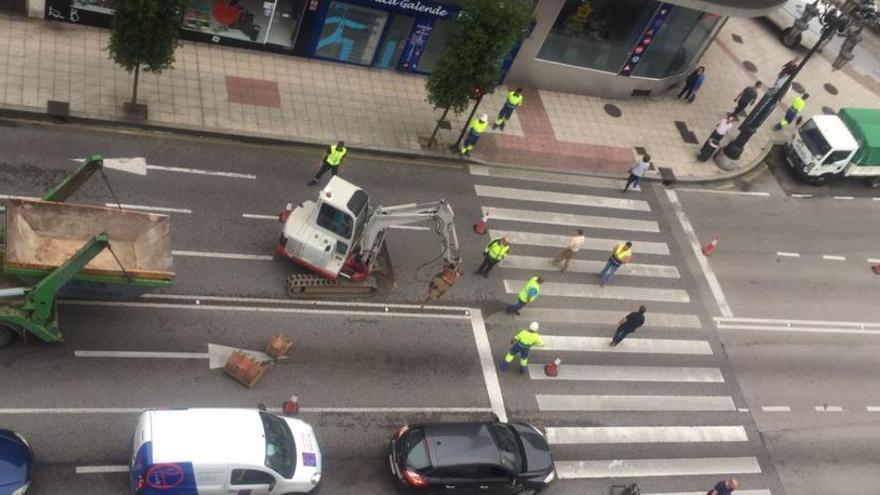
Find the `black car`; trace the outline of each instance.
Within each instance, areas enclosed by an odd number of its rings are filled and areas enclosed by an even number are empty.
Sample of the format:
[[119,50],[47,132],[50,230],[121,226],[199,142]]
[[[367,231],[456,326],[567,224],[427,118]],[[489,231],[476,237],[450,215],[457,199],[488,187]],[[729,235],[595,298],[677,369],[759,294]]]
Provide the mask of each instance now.
[[403,426],[395,434],[390,444],[389,460],[392,474],[404,493],[417,494],[431,493],[470,494],[533,494],[547,487],[556,478],[555,468],[550,449],[542,433],[529,424],[495,422],[445,423]]
[[33,452],[24,437],[10,430],[0,429],[0,495],[21,495],[26,492],[32,479],[33,457]]

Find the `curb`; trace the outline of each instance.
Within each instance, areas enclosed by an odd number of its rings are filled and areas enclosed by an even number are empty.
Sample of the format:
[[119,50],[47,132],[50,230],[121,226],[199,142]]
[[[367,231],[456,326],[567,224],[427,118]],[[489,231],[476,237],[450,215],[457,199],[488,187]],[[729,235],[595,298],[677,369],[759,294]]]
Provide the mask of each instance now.
[[[65,119],[58,119],[32,107],[0,105],[0,118],[20,119],[61,124],[70,123],[96,126],[125,128],[159,132],[166,132],[190,136],[205,137],[238,141],[247,143],[283,146],[298,146],[323,150],[328,143],[304,138],[288,139],[243,131],[232,131],[181,124],[167,124],[150,121],[144,122],[131,121],[123,118],[102,116],[87,114],[71,114]],[[380,148],[365,146],[349,146],[350,150],[375,156],[389,156],[435,162],[454,163],[463,169],[465,165],[476,164],[504,168],[568,174],[621,180],[620,176],[592,172],[550,169],[517,164],[501,163],[473,158],[461,159],[454,155],[427,151],[418,151],[389,148]],[[775,144],[771,141],[766,144],[755,160],[744,167],[728,173],[710,177],[676,178],[676,183],[689,184],[706,184],[734,179],[749,173],[759,166]],[[652,182],[662,181],[655,170],[643,179]]]

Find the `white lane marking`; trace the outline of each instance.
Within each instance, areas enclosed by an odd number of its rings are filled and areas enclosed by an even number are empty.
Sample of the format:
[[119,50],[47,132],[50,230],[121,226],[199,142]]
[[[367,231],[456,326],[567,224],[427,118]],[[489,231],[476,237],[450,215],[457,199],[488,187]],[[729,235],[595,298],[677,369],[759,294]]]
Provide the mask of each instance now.
[[776,255],[780,257],[800,257],[800,253],[788,252],[777,252]]
[[[558,235],[495,229],[490,229],[489,237],[493,238],[507,237],[513,245],[522,244],[561,249],[566,246],[572,235]],[[610,253],[621,239],[601,238],[593,237],[588,231],[586,240],[582,250],[589,250],[604,251]],[[637,242],[638,254],[670,255],[668,244],[661,242],[641,241]],[[491,226],[492,220],[491,209],[487,209],[490,211],[489,223]]]
[[880,263],[880,259],[876,258],[868,258],[867,261],[868,263],[872,263],[872,264],[876,263]]
[[159,207],[128,204],[122,204],[118,205],[114,203],[105,203],[105,207],[115,208],[120,206],[124,209],[148,211],[152,211],[172,213],[191,214],[193,213],[190,209],[179,208]]
[[686,443],[709,442],[741,442],[748,441],[748,437],[743,426],[630,426],[626,427],[545,427],[545,435],[549,444],[615,444],[638,443]]
[[471,312],[470,320],[473,333],[476,344],[482,371],[487,390],[492,411],[495,413],[502,422],[507,422],[507,417],[500,385],[484,321],[480,310],[476,309]]
[[734,330],[757,331],[785,332],[802,333],[821,333],[844,334],[873,335],[880,335],[880,330],[872,330],[850,329],[842,328],[838,329],[824,328],[800,327],[782,327],[767,325],[748,325],[726,324],[722,326],[718,326],[719,330]]
[[12,195],[0,194],[0,199],[4,200],[11,199],[18,199],[32,201],[36,201],[41,199],[42,198],[35,197]]
[[649,411],[737,411],[732,397],[727,396],[688,396],[614,395],[547,395],[537,394],[536,399],[540,411]]
[[814,407],[815,411],[820,412],[843,412],[843,410],[842,406],[832,406],[822,405],[820,406],[816,406]]
[[611,179],[577,175],[527,170],[481,165],[474,164],[469,167],[470,175],[523,180],[534,182],[541,182],[584,186],[589,187],[615,189],[622,190],[625,184],[625,180]]
[[[354,414],[365,413],[375,414],[402,413],[483,413],[492,412],[492,408],[484,407],[301,407],[300,411],[304,413],[336,413],[345,414],[350,413]],[[147,410],[156,409],[156,407],[140,407],[136,408],[6,408],[0,409],[0,415],[22,415],[45,414],[55,415],[60,414],[139,414]],[[279,413],[283,410],[279,407],[269,407],[268,412]],[[252,408],[230,407],[234,409],[254,409]]]
[[702,253],[702,248],[693,227],[689,221],[675,192],[667,188],[665,191],[693,251],[695,257],[699,264],[721,313],[725,317],[732,317],[733,313],[714,272],[709,264],[707,259]]
[[[579,298],[614,299],[644,301],[656,301],[686,303],[690,302],[689,294],[684,290],[678,289],[657,289],[611,285],[603,287],[597,285],[586,285],[582,284],[547,282],[541,285],[540,296],[555,296]],[[516,294],[524,284],[525,280],[504,280],[504,286],[507,294]]]
[[0,408],[0,415],[12,415],[51,414],[138,414],[150,408]]
[[711,346],[708,341],[690,340],[658,339],[638,338],[627,338],[615,347],[609,345],[610,337],[594,337],[542,335],[544,346],[534,348],[534,351],[564,351],[587,352],[607,352],[657,354],[702,355],[713,355]]
[[163,303],[150,303],[119,301],[94,301],[79,300],[75,301],[65,301],[64,304],[82,306],[125,307],[133,307],[155,309],[177,309],[211,311],[270,313],[307,314],[354,315],[379,316],[413,318],[444,319],[469,319],[469,315],[419,313],[382,311],[347,311],[335,309],[320,309],[298,308],[231,306]]
[[[521,316],[516,316],[517,320],[540,321],[581,324],[587,323],[596,324],[616,325],[625,314],[621,311],[591,310],[580,310],[560,308],[531,308],[527,305],[521,312]],[[688,314],[660,313],[650,312],[647,320],[650,327],[662,327],[702,329],[703,325],[697,315]]]
[[106,465],[102,466],[75,466],[75,474],[94,474],[113,473],[128,472],[130,466],[124,465]]
[[761,473],[760,465],[755,457],[704,457],[700,458],[629,459],[619,459],[580,461],[556,461],[557,474],[560,479],[624,478],[642,477],[680,476],[735,474],[752,474]]
[[239,254],[233,253],[206,252],[196,251],[173,250],[171,255],[176,256],[201,257],[211,258],[226,259],[259,260],[260,261],[270,261],[274,260],[274,256],[268,255]]
[[154,170],[172,172],[176,172],[193,174],[245,179],[256,179],[257,175],[229,172],[210,171],[202,169],[154,165],[146,164],[146,170]]
[[791,197],[794,198],[811,198],[812,196],[812,194],[791,194]]
[[764,412],[790,412],[791,408],[788,406],[761,406],[761,410]]
[[634,366],[610,365],[577,365],[569,364],[560,366],[556,377],[549,377],[543,371],[543,364],[529,364],[528,368],[531,380],[567,380],[590,381],[628,381],[651,382],[724,383],[724,378],[719,368],[695,367]]
[[370,307],[375,308],[420,309],[456,311],[464,312],[466,317],[472,308],[455,306],[417,305],[413,304],[391,303],[347,302],[311,300],[278,299],[274,298],[258,298],[223,296],[180,294],[170,294],[148,293],[140,297],[144,299],[151,299],[182,300],[193,301],[197,300],[204,301],[236,302],[253,303],[271,303],[284,305],[346,307]]
[[866,409],[867,412],[880,412],[880,406],[867,406]]
[[75,357],[110,358],[157,358],[180,359],[209,359],[209,353],[179,352],[161,352],[139,351],[108,351],[86,350],[74,350]]
[[696,192],[713,193],[719,194],[738,195],[748,196],[769,197],[771,193],[765,192],[754,192],[738,191],[724,190],[710,189],[688,188],[676,187],[676,191]]
[[276,215],[269,215],[255,214],[243,213],[242,216],[243,218],[254,219],[274,220],[278,221],[280,216]]
[[521,201],[539,202],[545,204],[558,204],[602,208],[649,212],[651,208],[647,201],[590,195],[584,195],[540,190],[522,189],[474,184],[476,196],[506,199],[514,199]]
[[780,332],[823,333],[880,335],[880,323],[833,321],[764,319],[760,318],[716,318],[714,320],[718,329],[723,330],[769,331]]
[[[669,265],[626,263],[617,271],[617,275],[680,279],[680,274],[676,266]],[[560,268],[551,263],[553,258],[519,255],[509,255],[501,262],[500,266],[506,268],[519,269],[556,271]],[[606,261],[582,260],[574,259],[569,264],[568,271],[575,273],[598,273],[604,266]]]
[[852,200],[855,198],[852,196],[834,196],[834,199],[843,200]]
[[[772,495],[770,490],[766,489],[759,489],[755,490],[736,490],[736,495]],[[706,492],[702,491],[697,492],[687,492],[665,493],[643,493],[640,495],[706,495]]]
[[845,256],[833,255],[822,255],[822,258],[826,260],[841,261],[845,261],[846,257]]
[[750,412],[749,408],[738,408],[737,411],[739,412],[746,413]]
[[880,197],[873,197],[872,200],[875,201],[880,201]]
[[854,327],[862,329],[868,327],[872,327],[880,329],[880,323],[869,322],[847,321],[813,320],[777,319],[769,318],[730,317],[726,318],[714,317],[713,319],[719,323],[727,323],[731,322],[742,323],[760,323],[775,324],[785,326],[808,326],[831,327]]
[[[658,222],[649,220],[640,220],[602,216],[581,215],[560,213],[549,211],[541,211],[481,206],[483,215],[489,212],[490,221],[499,220],[579,227],[595,228],[656,233],[660,232]],[[636,251],[638,244],[636,240],[635,245]]]

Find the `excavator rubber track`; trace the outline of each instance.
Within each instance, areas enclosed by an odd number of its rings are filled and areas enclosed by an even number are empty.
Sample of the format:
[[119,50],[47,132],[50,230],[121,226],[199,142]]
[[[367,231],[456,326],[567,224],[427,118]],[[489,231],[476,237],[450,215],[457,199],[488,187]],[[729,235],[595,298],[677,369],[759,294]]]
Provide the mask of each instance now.
[[287,294],[291,299],[316,295],[323,296],[365,296],[374,294],[378,292],[378,283],[375,277],[371,276],[360,282],[353,282],[347,279],[342,278],[332,281],[314,274],[292,274],[286,278]]

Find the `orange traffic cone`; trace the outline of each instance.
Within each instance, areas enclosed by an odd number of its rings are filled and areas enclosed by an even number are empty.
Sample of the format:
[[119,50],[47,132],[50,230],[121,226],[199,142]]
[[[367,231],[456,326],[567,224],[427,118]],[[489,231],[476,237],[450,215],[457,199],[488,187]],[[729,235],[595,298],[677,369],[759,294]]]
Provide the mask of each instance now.
[[290,415],[297,414],[299,410],[298,400],[298,396],[295,394],[293,394],[288,401],[285,401],[282,406],[282,410],[284,415]]
[[876,274],[880,274],[880,264],[872,266],[872,271]]
[[552,377],[556,377],[558,374],[559,367],[561,363],[561,357],[557,357],[553,362],[544,366],[544,371],[546,376]]
[[702,251],[705,256],[711,256],[714,252],[716,247],[719,240],[719,238],[715,237],[711,242],[707,244],[703,247]]
[[488,210],[482,217],[478,223],[473,226],[473,230],[479,235],[483,235],[486,233],[489,216]]

